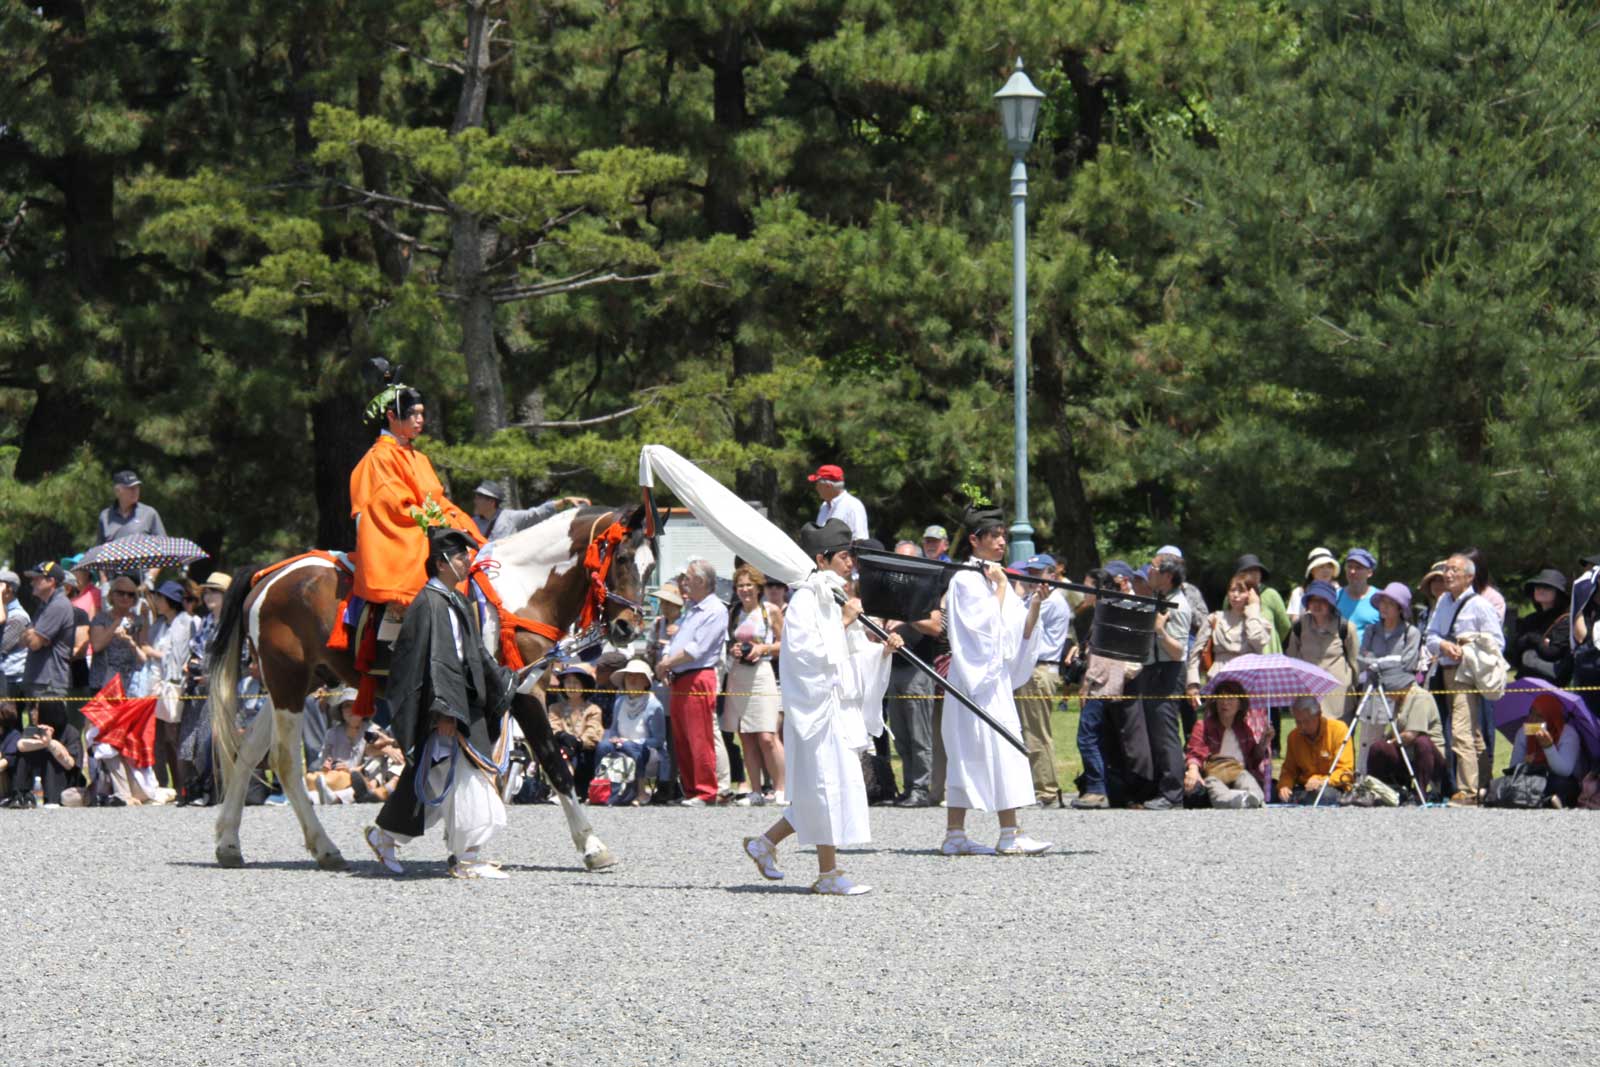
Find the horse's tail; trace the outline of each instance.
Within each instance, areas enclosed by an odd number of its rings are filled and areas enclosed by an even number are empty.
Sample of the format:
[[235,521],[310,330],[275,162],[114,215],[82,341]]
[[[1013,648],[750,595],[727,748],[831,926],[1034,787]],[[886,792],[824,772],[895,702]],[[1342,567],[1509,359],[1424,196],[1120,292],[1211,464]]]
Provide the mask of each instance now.
[[237,725],[242,648],[246,630],[244,604],[252,589],[251,580],[261,565],[252,565],[237,570],[224,600],[208,656],[208,698],[210,704],[214,759],[222,774],[222,785],[232,777],[238,749]]

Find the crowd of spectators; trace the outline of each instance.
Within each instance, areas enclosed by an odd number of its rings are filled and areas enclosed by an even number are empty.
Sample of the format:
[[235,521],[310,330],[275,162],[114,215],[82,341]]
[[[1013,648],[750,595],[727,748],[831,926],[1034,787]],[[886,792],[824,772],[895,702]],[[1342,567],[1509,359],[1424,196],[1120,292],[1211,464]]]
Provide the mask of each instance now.
[[[1507,776],[1539,783],[1535,802],[1586,808],[1600,790],[1574,717],[1600,708],[1600,655],[1593,638],[1600,556],[1585,558],[1577,581],[1548,566],[1524,584],[1529,611],[1512,616],[1479,551],[1466,548],[1439,561],[1413,586],[1393,578],[1379,585],[1380,561],[1366,548],[1312,548],[1286,599],[1256,554],[1238,556],[1215,611],[1192,582],[1182,549],[1167,544],[1139,567],[1115,559],[1078,577],[1088,594],[1055,589],[1041,607],[1042,649],[1035,670],[1016,694],[1038,803],[1086,809],[1258,808],[1270,803],[1363,804],[1429,799],[1468,807],[1489,800],[1498,720],[1487,679],[1500,669],[1577,692],[1577,705],[1542,696],[1515,726]],[[146,573],[96,573],[70,556],[0,578],[0,804],[66,803],[99,806],[215,802],[205,660],[229,577],[216,572],[203,584]],[[658,610],[642,648],[606,651],[597,661],[562,664],[547,687],[550,727],[584,798],[609,804],[782,804],[785,790],[779,651],[787,589],[747,564],[736,567],[730,602],[718,599],[716,567],[696,558],[655,592]],[[909,808],[943,801],[942,699],[936,681],[897,658],[886,699],[887,732],[862,762],[876,799]],[[322,804],[382,801],[404,762],[377,721],[349,714],[353,690],[313,693],[303,714],[307,794]],[[154,767],[133,767],[83,727],[71,710],[115,680],[127,696],[156,699]],[[1304,695],[1263,708],[1237,683],[1209,684],[1240,655],[1279,653],[1327,671],[1340,685],[1320,699]],[[1141,664],[1103,655],[1089,644],[1097,600],[1121,592],[1160,598],[1152,650]],[[159,513],[139,500],[139,478],[123,470],[96,525],[102,540],[164,531]],[[817,522],[838,517],[874,548],[865,504],[847,489],[842,468],[826,463],[809,477],[820,501]],[[938,609],[919,619],[881,621],[926,663],[948,653]],[[1053,715],[1070,703],[1079,709],[1076,739],[1083,770],[1074,783],[1060,781]],[[965,553],[936,522],[893,546],[897,554],[945,561]],[[1011,568],[1015,578],[1068,579],[1067,563],[1042,552]],[[254,670],[241,680],[242,730],[263,702]],[[252,785],[250,802],[281,802],[282,785],[263,774]],[[479,486],[484,521],[498,521],[498,485]],[[898,783],[889,767],[890,745],[901,762]]]

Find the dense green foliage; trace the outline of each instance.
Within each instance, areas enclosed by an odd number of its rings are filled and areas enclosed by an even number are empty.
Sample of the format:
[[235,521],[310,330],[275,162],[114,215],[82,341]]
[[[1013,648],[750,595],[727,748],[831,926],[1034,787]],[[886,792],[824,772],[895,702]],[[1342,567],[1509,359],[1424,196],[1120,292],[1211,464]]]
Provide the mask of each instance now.
[[481,476],[511,478],[524,498],[556,492],[631,499],[639,443],[669,443],[795,525],[816,507],[803,474],[820,461],[842,462],[884,539],[957,518],[965,484],[1011,500],[1009,168],[991,99],[1018,54],[1049,99],[1029,165],[1033,522],[1077,570],[1108,552],[1137,554],[1172,539],[1214,570],[1252,549],[1292,576],[1311,544],[1369,544],[1388,575],[1414,579],[1446,549],[1477,542],[1504,573],[1593,551],[1583,473],[1600,437],[1592,426],[1600,275],[1595,24],[1577,5],[1383,0],[1035,0],[1003,6],[966,0],[283,0],[64,0],[0,8],[0,556],[82,549],[113,469],[136,466],[172,531],[196,537],[225,565],[314,543],[349,543],[347,474],[367,443],[359,365],[374,354],[402,363],[430,402],[429,452],[461,498]]

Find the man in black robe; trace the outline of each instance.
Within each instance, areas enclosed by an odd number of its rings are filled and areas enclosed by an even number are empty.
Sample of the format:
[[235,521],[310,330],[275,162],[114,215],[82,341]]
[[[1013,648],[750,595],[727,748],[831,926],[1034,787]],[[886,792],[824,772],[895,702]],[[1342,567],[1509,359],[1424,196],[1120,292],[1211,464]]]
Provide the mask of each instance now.
[[454,588],[468,577],[471,542],[461,531],[446,526],[429,532],[428,581],[407,612],[395,644],[387,690],[394,736],[408,763],[365,837],[381,864],[392,873],[403,873],[394,848],[424,833],[425,812],[417,777],[429,778],[439,746],[428,743],[435,734],[454,743],[460,763],[450,778],[481,771],[494,775],[509,737],[505,736],[506,712],[512,700],[515,676],[495,662],[484,645],[477,616]]

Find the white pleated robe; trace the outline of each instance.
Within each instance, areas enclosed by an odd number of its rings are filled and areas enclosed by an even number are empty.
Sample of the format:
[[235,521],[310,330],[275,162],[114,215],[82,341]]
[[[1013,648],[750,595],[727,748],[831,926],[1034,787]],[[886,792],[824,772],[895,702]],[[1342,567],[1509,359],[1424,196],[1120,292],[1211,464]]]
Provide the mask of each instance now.
[[[1030,679],[1038,657],[1044,627],[1036,623],[1031,638],[1023,635],[1028,612],[1026,601],[1009,590],[1003,605],[997,602],[994,589],[981,573],[957,573],[949,584],[946,602],[947,627],[951,653],[948,682],[966,693],[994,719],[1019,736],[1023,734],[1012,691]],[[1029,805],[1036,801],[1028,759],[947,692],[944,699],[941,730],[947,756],[946,799],[947,806],[1000,812]]]
[[843,588],[843,580],[829,572],[817,572],[796,589],[786,610],[780,649],[781,700],[784,711],[783,729],[789,803],[784,813],[800,844],[844,846],[870,842],[868,807],[859,754],[870,745],[869,735],[883,731],[882,698],[888,684],[891,658],[881,645],[868,642],[857,624],[847,635],[833,590]]

